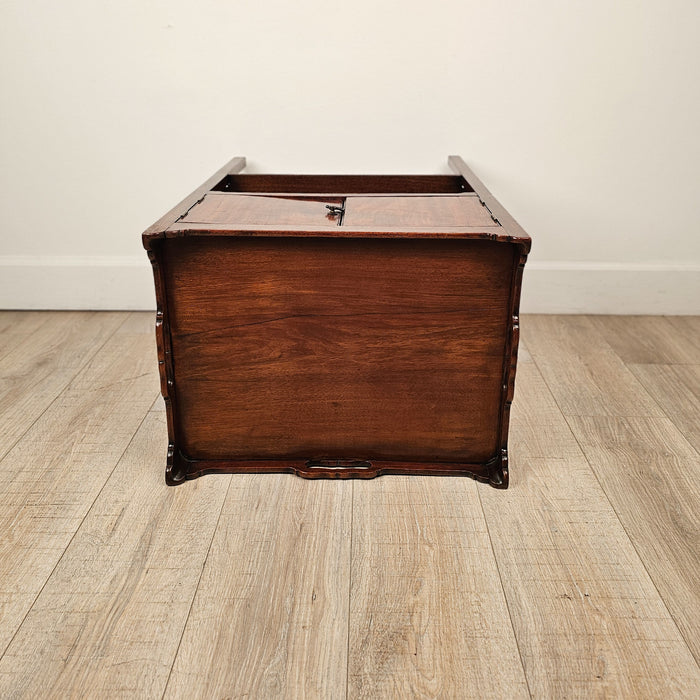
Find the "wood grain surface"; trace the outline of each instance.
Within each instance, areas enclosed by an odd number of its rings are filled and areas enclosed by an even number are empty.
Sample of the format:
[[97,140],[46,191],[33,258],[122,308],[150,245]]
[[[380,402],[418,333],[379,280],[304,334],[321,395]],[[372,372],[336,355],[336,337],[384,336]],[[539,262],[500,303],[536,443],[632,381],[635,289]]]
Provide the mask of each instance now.
[[659,410],[656,403],[598,331],[590,318],[583,316],[536,316],[529,319],[528,347],[549,386],[553,391],[559,407],[565,416],[581,415],[594,416],[621,416],[658,415]]
[[448,164],[453,171],[457,173],[468,183],[470,187],[481,199],[508,234],[515,239],[523,241],[529,251],[530,237],[505,207],[487,188],[481,180],[460,156],[454,155],[448,157]]
[[[532,697],[692,697],[700,678],[699,670],[683,638],[637,552],[536,366],[529,363],[521,365],[512,425],[512,458],[516,464],[510,490],[502,494],[485,488],[479,491]],[[536,337],[529,333],[526,341],[539,348]],[[618,464],[609,464],[610,472],[618,472]]]
[[343,223],[347,226],[364,226],[429,227],[494,226],[495,222],[486,208],[474,194],[436,197],[423,196],[405,197],[367,197],[351,196],[347,198]]
[[[697,455],[677,421],[696,412],[696,364],[632,363],[637,349],[607,344],[601,329],[623,338],[628,324],[598,324],[598,319],[526,317],[521,321],[524,341],[512,419],[511,458],[515,463],[510,491],[496,491],[462,478],[384,477],[370,481],[307,481],[286,475],[215,475],[172,490],[161,482],[166,418],[157,394],[151,314],[133,314],[70,379],[39,417],[27,410],[21,438],[1,463],[0,488],[0,697],[37,699],[103,697],[397,698],[490,698],[547,697],[697,698],[700,670],[692,653],[700,643],[697,621]],[[65,347],[54,356],[46,350],[46,373],[70,362],[70,348],[97,344],[111,315],[70,314],[80,329],[68,342],[57,313],[46,317],[57,337],[41,336],[44,347]],[[676,360],[691,356],[698,319],[667,319],[674,329],[673,348],[661,336],[644,350],[646,360]],[[11,318],[25,340],[45,327],[18,315]],[[16,389],[20,407],[33,384]],[[608,394],[598,375],[611,378]]]
[[[338,228],[338,221],[326,207],[329,202],[311,199],[299,199],[264,196],[252,196],[212,192],[208,194],[179,220],[186,223],[201,223],[259,225],[285,225],[290,224],[334,228]],[[341,206],[343,201],[341,197],[336,202]]]
[[660,364],[642,365],[630,364],[628,368],[654,399],[662,410],[673,422],[687,440],[700,453],[700,364],[692,365],[670,365]]
[[348,609],[352,482],[322,480],[308,482],[289,475],[272,474],[261,478],[254,475],[236,475],[232,480],[199,587],[179,649],[165,697],[192,698],[228,697],[321,699],[345,696],[348,646]]
[[[466,175],[425,177],[293,176],[248,176],[230,172],[222,180],[211,179],[142,235],[153,269],[158,309],[157,344],[169,434],[165,473],[169,486],[215,472],[289,471],[311,478],[371,478],[382,473],[430,473],[468,474],[504,489],[508,484],[508,424],[517,360],[519,296],[531,238],[505,214],[505,230],[492,213],[495,200],[480,183],[477,193]],[[261,309],[266,311],[261,320],[245,321]],[[470,173],[462,161],[450,162]],[[333,193],[343,183],[349,188]]]
[[696,326],[693,332],[691,323],[683,323],[682,318],[674,319],[661,316],[597,316],[590,319],[595,328],[625,364],[700,364],[700,327]]
[[696,658],[700,660],[700,589],[698,573],[700,569],[700,527],[697,485],[700,478],[700,455],[687,442],[672,422],[664,417],[589,417],[578,416],[569,419],[575,435],[611,501],[631,540],[639,552],[645,552],[649,572]]
[[178,412],[176,423],[179,447],[191,458],[330,457],[455,462],[485,462],[497,454],[504,356],[508,335],[511,278],[514,264],[514,247],[482,241],[366,240],[289,240],[284,247],[265,239],[178,239],[165,249],[165,285],[173,291],[169,318]]
[[[534,358],[583,451],[633,544],[644,560],[649,573],[696,658],[700,660],[700,587],[697,580],[700,567],[700,502],[696,486],[700,477],[700,456],[622,360],[623,356],[639,360],[636,348],[624,349],[621,345],[627,323],[613,331],[620,355],[615,352],[597,329],[601,324],[599,320],[582,317],[555,318],[537,317],[531,319],[528,346]],[[586,342],[580,342],[572,361],[571,343],[585,336]],[[659,353],[669,352],[668,343],[659,343]],[[596,389],[595,395],[589,391],[594,376]],[[692,347],[683,347],[683,356],[692,351]]]
[[158,237],[162,231],[183,215],[207,193],[210,189],[214,187],[225,178],[239,172],[245,168],[246,162],[245,157],[234,157],[223,166],[207,180],[198,187],[148,228],[143,234],[145,238],[153,236]]
[[[153,358],[152,322],[143,315],[123,315],[82,313],[75,315],[72,331],[67,332],[58,323],[54,325],[54,342],[45,337],[44,353],[49,348],[62,348],[41,366],[42,377],[56,374],[66,386],[47,408],[47,380],[35,386],[30,383],[16,400],[24,413],[13,416],[12,424],[23,436],[0,462],[3,478],[0,482],[0,530],[3,534],[0,562],[0,650],[5,648],[64,551],[158,393],[157,380]],[[72,349],[84,354],[90,346],[100,348],[106,326],[113,329],[115,321],[122,324],[111,337],[108,344],[68,384],[62,364],[74,369]],[[32,401],[35,390],[44,409],[36,421]],[[63,314],[56,314],[57,319],[64,320]]]
[[527,687],[489,536],[474,482],[450,478],[437,479],[398,476],[371,482],[356,482],[353,515],[352,586],[350,604],[348,698],[435,698],[528,697]]
[[678,338],[678,342],[689,346],[689,351],[693,353],[695,358],[700,350],[700,316],[668,316],[664,318],[672,325],[674,337]]
[[42,325],[52,317],[52,312],[46,312],[38,311],[31,313],[24,311],[0,311],[0,358],[31,335]]
[[96,354],[127,316],[123,313],[100,313],[56,312],[32,333],[22,339],[0,359],[0,459],[4,456],[34,421],[40,416],[90,359]]
[[31,608],[0,664],[0,697],[162,697],[219,516],[230,477],[199,481],[190,494],[163,487],[160,473],[151,467],[161,455],[167,436],[163,412],[152,412],[147,416],[121,460],[100,493]]

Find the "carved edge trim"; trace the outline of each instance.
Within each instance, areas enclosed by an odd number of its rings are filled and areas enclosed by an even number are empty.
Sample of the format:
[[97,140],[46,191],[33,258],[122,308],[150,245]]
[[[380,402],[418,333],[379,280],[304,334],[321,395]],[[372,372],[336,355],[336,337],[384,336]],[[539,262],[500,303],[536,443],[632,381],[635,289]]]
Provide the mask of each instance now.
[[167,484],[171,485],[183,482],[185,477],[177,457],[178,451],[176,447],[176,432],[174,422],[175,404],[174,376],[170,332],[167,311],[165,284],[160,261],[160,241],[165,238],[165,231],[193,205],[227,175],[239,172],[246,167],[246,157],[234,157],[191,193],[145,231],[142,235],[142,242],[151,263],[154,277],[157,308],[155,329],[161,390],[165,405],[168,435],[168,447],[165,479]]
[[515,391],[515,382],[520,333],[519,306],[524,268],[527,258],[527,249],[519,246],[519,252],[513,273],[512,296],[510,307],[510,329],[502,382],[502,410],[500,424],[500,477],[504,485],[492,483],[496,487],[507,488],[509,479],[508,466],[508,442],[510,413]]
[[502,453],[483,464],[459,463],[410,463],[386,461],[374,461],[371,468],[344,467],[340,468],[309,468],[306,459],[241,460],[205,460],[190,459],[175,446],[168,454],[172,467],[167,476],[167,485],[177,485],[208,474],[279,473],[289,473],[305,479],[372,479],[383,475],[416,474],[431,476],[447,476],[472,478],[480,482],[488,483],[497,488],[508,488],[507,460]]
[[190,222],[176,221],[159,236],[164,238],[222,236],[284,238],[289,237],[337,238],[340,234],[346,238],[409,238],[432,239],[466,239],[495,241],[523,246],[528,243],[522,239],[513,237],[507,230],[500,226],[486,227],[423,227],[401,230],[389,227],[365,226],[343,226],[342,231],[337,231],[332,227],[315,228],[311,226],[293,225],[281,228],[277,225],[252,224],[248,225],[214,224],[198,224]]
[[166,475],[165,479],[167,485],[172,486],[181,484],[192,478],[188,472],[188,461],[182,455],[176,445],[171,442],[168,447],[168,451],[166,467]]
[[168,438],[168,449],[166,463],[166,484],[179,483],[185,477],[176,478],[176,470],[175,459],[176,450],[175,443],[176,439],[174,422],[175,402],[171,345],[169,327],[164,307],[165,299],[164,281],[162,271],[157,252],[153,247],[148,247],[148,257],[151,262],[154,278],[157,305],[155,327],[155,331],[159,372],[161,393],[165,403]]
[[510,311],[510,331],[506,346],[502,388],[502,405],[499,434],[500,442],[500,451],[499,466],[494,468],[492,485],[501,488],[508,488],[508,437],[511,405],[514,397],[515,379],[519,338],[519,307],[524,266],[531,248],[531,238],[467,165],[461,157],[452,155],[448,159],[448,164],[453,171],[461,175],[486,204],[510,236],[510,240],[516,247],[518,257],[513,272]]
[[488,480],[488,482],[492,487],[500,489],[507,489],[509,485],[508,456],[507,449],[502,449],[500,454],[491,470]]

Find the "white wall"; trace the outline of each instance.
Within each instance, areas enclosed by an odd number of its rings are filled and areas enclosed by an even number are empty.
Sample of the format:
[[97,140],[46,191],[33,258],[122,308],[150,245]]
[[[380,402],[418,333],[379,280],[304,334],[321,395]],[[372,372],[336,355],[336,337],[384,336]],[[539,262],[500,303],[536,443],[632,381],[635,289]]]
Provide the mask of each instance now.
[[119,2],[6,0],[0,4],[1,147],[0,306],[7,308],[153,308],[152,281],[139,233],[233,155],[247,155],[251,172],[447,172],[446,155],[460,153],[535,240],[524,286],[524,310],[549,312],[700,313],[700,40],[700,4],[695,0],[586,0],[509,0],[383,1],[123,0]]

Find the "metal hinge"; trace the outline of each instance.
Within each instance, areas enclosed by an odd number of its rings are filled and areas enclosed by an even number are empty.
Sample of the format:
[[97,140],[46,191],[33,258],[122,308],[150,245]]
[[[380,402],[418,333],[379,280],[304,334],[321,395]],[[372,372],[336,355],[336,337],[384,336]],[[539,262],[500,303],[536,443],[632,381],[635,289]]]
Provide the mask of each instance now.
[[489,213],[490,216],[494,222],[500,226],[501,224],[497,217],[495,216],[489,207],[477,193],[477,196],[481,204],[486,208]]
[[182,214],[177,218],[175,223],[180,221],[186,217],[192,209],[203,201],[206,195],[206,194],[199,199],[195,202]]
[[342,223],[345,211],[344,207],[344,203],[340,206],[327,204],[325,208],[329,210],[329,216],[333,217],[334,216],[338,216],[338,226],[342,225]]

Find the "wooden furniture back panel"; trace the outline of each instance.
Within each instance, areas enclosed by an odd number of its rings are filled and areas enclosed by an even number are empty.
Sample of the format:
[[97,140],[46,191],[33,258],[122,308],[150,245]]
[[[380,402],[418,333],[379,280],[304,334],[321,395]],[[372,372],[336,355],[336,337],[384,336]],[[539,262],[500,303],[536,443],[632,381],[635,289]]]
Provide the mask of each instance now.
[[178,409],[176,417],[179,449],[191,459],[304,458],[324,457],[483,463],[499,452],[498,430],[512,281],[518,255],[514,245],[478,240],[301,238],[277,239],[220,236],[166,239],[162,251]]

